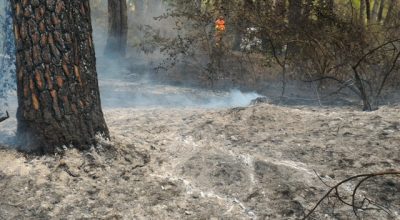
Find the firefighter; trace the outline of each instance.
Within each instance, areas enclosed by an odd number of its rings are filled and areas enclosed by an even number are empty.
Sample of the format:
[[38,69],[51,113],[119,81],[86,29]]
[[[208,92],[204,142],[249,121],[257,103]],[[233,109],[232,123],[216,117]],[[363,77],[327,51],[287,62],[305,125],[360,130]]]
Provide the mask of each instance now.
[[225,24],[225,20],[223,16],[219,16],[215,22],[215,32],[216,30],[215,38],[216,46],[220,46],[220,44],[222,40],[223,34],[224,34],[226,29]]

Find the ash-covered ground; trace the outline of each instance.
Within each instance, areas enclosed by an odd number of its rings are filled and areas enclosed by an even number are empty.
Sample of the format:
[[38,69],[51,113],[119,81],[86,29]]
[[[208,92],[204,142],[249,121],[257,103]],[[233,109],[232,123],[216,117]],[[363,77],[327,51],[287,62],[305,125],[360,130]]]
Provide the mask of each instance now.
[[[248,105],[247,101],[254,96],[243,94],[247,102],[233,103],[228,101],[233,93],[214,93],[202,96],[204,91],[186,90],[181,88],[154,86],[149,88],[153,93],[144,99],[148,101],[157,97],[157,91],[188,97],[194,96],[203,101],[203,105],[173,107],[175,98],[166,99],[166,105],[158,106],[144,102],[133,102],[129,105],[122,101],[128,97],[121,97],[119,102],[109,102],[104,91],[126,93],[125,88],[136,88],[136,92],[145,91],[143,87],[105,81],[100,83],[103,89],[105,116],[112,135],[112,141],[101,141],[101,145],[85,153],[69,148],[62,155],[30,156],[5,147],[0,149],[0,219],[299,219],[312,208],[328,189],[326,185],[333,185],[346,178],[355,174],[376,172],[400,168],[400,106],[385,106],[374,112],[362,112],[357,108],[344,107],[330,108],[299,106],[286,107],[268,104]],[[358,213],[366,219],[400,219],[400,177],[384,177],[364,182],[357,195],[358,202],[366,196],[392,212],[372,211]],[[329,203],[325,202],[316,210],[315,219],[356,219],[350,208],[343,206],[331,198]],[[0,124],[2,142],[10,145],[15,131],[16,120],[12,118]],[[341,194],[348,202],[356,182],[341,187]],[[226,104],[210,106],[210,100]]]

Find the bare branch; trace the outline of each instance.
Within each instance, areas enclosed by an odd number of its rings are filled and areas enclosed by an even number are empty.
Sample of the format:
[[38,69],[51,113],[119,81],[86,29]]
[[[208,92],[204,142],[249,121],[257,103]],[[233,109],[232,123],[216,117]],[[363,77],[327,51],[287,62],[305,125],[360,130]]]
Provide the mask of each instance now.
[[[356,206],[355,203],[355,198],[357,191],[362,184],[364,182],[369,179],[382,176],[387,176],[391,175],[398,176],[400,175],[400,171],[385,171],[383,172],[374,173],[366,174],[362,174],[350,177],[342,181],[331,187],[328,191],[305,216],[303,219],[304,220],[310,217],[325,199],[329,197],[333,190],[334,192],[335,190],[335,197],[339,199],[342,203],[353,208],[353,211],[357,217],[357,214],[358,210],[384,210],[382,211],[388,212],[386,209],[379,205],[377,205],[373,202],[367,198],[364,198],[362,203],[361,206]],[[338,188],[342,185],[351,181],[359,178],[363,178],[362,180],[358,182],[358,183],[354,189],[352,195],[352,200],[351,204],[343,200],[343,198],[339,195],[338,190],[339,192]],[[372,208],[364,207],[365,205],[365,201],[368,201],[370,205],[371,204],[375,205],[378,208]],[[325,182],[324,185],[326,185]]]
[[0,122],[2,122],[8,119],[9,118],[9,114],[7,110],[6,112],[6,116],[0,118]]

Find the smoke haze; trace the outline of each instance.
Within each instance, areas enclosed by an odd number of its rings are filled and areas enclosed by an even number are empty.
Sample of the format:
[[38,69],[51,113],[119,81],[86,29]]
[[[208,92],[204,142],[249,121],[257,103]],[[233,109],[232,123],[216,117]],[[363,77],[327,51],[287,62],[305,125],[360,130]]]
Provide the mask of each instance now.
[[[126,58],[120,59],[116,59],[107,56],[104,52],[107,39],[107,29],[105,17],[97,17],[93,18],[94,38],[96,48],[97,64],[97,68],[99,76],[102,104],[104,108],[151,107],[198,107],[213,108],[236,107],[249,105],[252,100],[261,96],[254,92],[244,93],[236,89],[228,91],[212,91],[207,89],[195,88],[187,86],[174,86],[152,79],[149,75],[154,74],[155,69],[160,62],[165,58],[156,50],[152,53],[144,53],[137,49],[135,42],[142,40],[144,34],[140,27],[148,25],[158,30],[165,35],[175,34],[170,31],[175,29],[173,23],[169,24],[167,20],[160,21],[153,19],[166,12],[166,5],[161,3],[154,5],[149,5],[145,10],[144,17],[135,18],[135,13],[134,8],[130,8],[129,18],[128,45]],[[96,9],[102,11],[106,11],[106,4],[102,3]]]

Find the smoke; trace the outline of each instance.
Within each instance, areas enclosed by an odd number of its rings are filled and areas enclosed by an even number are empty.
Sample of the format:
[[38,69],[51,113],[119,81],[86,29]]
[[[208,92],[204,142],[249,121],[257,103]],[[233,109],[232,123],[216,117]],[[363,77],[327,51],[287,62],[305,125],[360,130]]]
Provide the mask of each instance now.
[[116,80],[101,80],[100,84],[103,108],[115,108],[144,107],[191,107],[214,108],[221,108],[246,106],[250,104],[251,100],[261,96],[256,93],[244,93],[238,90],[224,91],[216,91],[194,88],[173,86],[164,84],[155,84],[147,81],[137,82],[127,82]]
[[[158,31],[163,35],[172,35],[176,34],[174,29],[175,23],[167,20],[157,20],[153,18],[161,15],[166,12],[168,6],[159,1],[146,4],[135,9],[133,5],[129,8],[128,19],[128,45],[126,58],[117,58],[109,57],[103,52],[106,46],[107,36],[107,23],[106,16],[96,16],[107,12],[106,3],[99,3],[96,8],[92,12],[92,17],[97,60],[97,68],[99,76],[102,104],[104,108],[155,107],[193,107],[216,108],[245,106],[250,104],[251,100],[261,96],[256,93],[244,93],[238,90],[222,91],[213,91],[205,89],[194,88],[186,86],[175,86],[166,84],[165,80],[156,80],[163,77],[152,77],[156,74],[154,70],[161,61],[166,58],[156,50],[151,53],[145,53],[139,49],[140,42],[146,41],[144,30],[140,27],[150,27]],[[143,11],[134,11],[141,9]],[[187,82],[191,79],[185,79]]]

